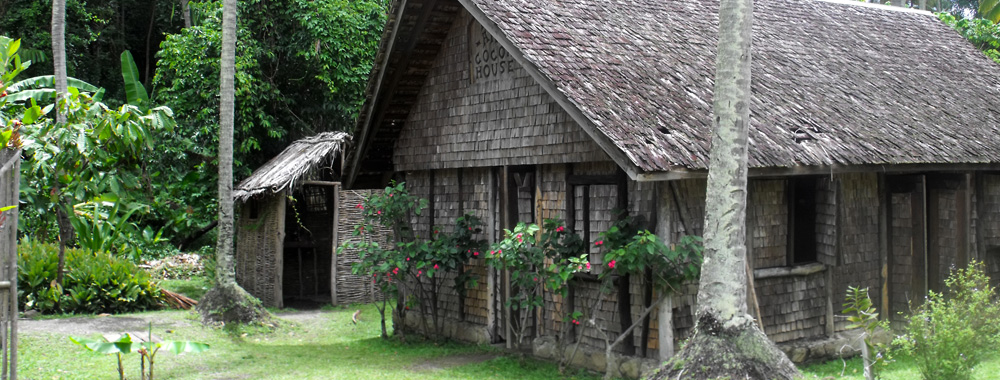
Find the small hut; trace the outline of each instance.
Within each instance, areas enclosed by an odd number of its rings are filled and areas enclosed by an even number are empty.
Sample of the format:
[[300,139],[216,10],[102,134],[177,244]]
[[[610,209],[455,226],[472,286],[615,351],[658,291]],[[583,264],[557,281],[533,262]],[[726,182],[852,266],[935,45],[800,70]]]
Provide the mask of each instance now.
[[236,255],[236,275],[238,283],[270,308],[305,302],[318,302],[335,304],[369,301],[376,296],[369,280],[351,274],[350,264],[358,259],[356,254],[348,253],[336,256],[336,248],[341,242],[341,237],[349,237],[353,226],[361,217],[360,212],[353,206],[369,194],[364,191],[343,191],[340,182],[344,148],[352,138],[344,132],[327,132],[294,142],[280,154],[262,166],[235,187],[234,196],[238,209]]

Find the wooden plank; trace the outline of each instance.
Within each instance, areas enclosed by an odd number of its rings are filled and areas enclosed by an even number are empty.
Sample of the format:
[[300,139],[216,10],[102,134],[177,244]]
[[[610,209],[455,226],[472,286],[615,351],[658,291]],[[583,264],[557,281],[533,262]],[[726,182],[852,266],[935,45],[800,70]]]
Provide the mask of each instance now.
[[[630,285],[631,275],[625,275],[619,277],[618,285],[617,302],[621,331],[628,329],[633,323],[631,312],[631,308]],[[631,331],[630,333],[626,335],[621,344],[624,355],[631,356],[635,354],[634,335]]]
[[984,261],[987,257],[986,252],[986,247],[985,228],[987,211],[985,207],[986,202],[985,181],[985,173],[975,173],[974,178],[974,189],[976,201],[974,205],[976,218],[977,218],[975,229],[976,239],[974,240],[976,248],[973,258],[980,261]]
[[970,227],[972,223],[971,219],[972,213],[970,209],[971,204],[972,184],[971,174],[967,174],[962,177],[961,187],[957,192],[956,207],[957,251],[956,264],[959,268],[963,268],[968,265],[970,256],[970,244],[973,240],[972,231]]
[[339,227],[341,202],[340,197],[341,188],[339,182],[333,189],[334,193],[333,210],[332,252],[331,253],[331,275],[330,279],[331,301],[332,305],[338,305],[337,286],[338,262],[337,248],[340,243],[339,238]]
[[942,291],[941,287],[942,281],[940,277],[941,253],[939,247],[939,241],[941,233],[941,216],[939,211],[939,207],[941,200],[941,190],[933,187],[928,187],[927,192],[928,200],[926,206],[926,213],[927,239],[925,263],[926,265],[926,272],[927,290]]
[[436,206],[435,202],[436,194],[436,170],[428,170],[429,180],[429,187],[428,204],[427,208],[429,221],[427,235],[429,239],[435,239],[438,237],[433,232],[435,228],[435,214]]
[[285,227],[286,207],[287,197],[283,196],[277,196],[276,217],[277,223],[275,240],[270,243],[275,245],[275,284],[274,289],[275,305],[279,308],[283,308],[283,283],[284,261],[284,249]]
[[570,231],[575,231],[575,186],[570,183],[569,178],[572,177],[574,167],[572,163],[567,163],[566,165],[565,181],[566,185],[565,192],[565,203],[566,211],[563,219],[566,221],[566,228]]
[[[498,171],[496,167],[491,167],[489,171],[487,182],[488,197],[487,202],[486,229],[488,242],[492,245],[496,243],[496,235],[497,217],[496,215],[499,211],[497,201],[499,196],[497,176],[499,175]],[[487,268],[487,317],[487,326],[491,339],[491,343],[497,343],[500,334],[499,323],[499,319],[497,315],[497,306],[500,301],[496,299],[497,291],[497,270],[493,268]]]
[[618,175],[567,175],[567,183],[574,186],[583,185],[613,185],[618,184],[620,179]]
[[[887,312],[889,309],[890,279],[891,273],[891,255],[890,235],[892,230],[890,226],[889,209],[891,202],[891,193],[888,191],[886,177],[885,173],[878,173],[877,180],[877,188],[879,203],[879,248],[881,264],[881,277],[882,281],[881,288],[881,315],[883,320],[887,320],[891,315]],[[832,334],[828,327],[827,332]],[[832,304],[832,300],[828,302]]]
[[340,186],[340,182],[334,181],[327,181],[311,180],[307,180],[302,182],[302,185],[321,186],[330,186],[328,187]]
[[913,299],[919,304],[923,298],[922,296],[927,294],[927,245],[928,241],[927,236],[927,226],[926,222],[927,216],[926,208],[927,202],[927,194],[926,177],[922,175],[917,177],[917,186],[915,194],[911,198],[911,211],[913,219],[912,227],[915,235],[913,240],[914,274],[912,281],[911,290],[918,293],[914,295]]
[[[652,285],[653,281],[652,271],[651,268],[647,268],[644,272],[643,291],[643,310],[648,309],[652,303],[653,289]],[[645,358],[648,354],[648,350],[650,335],[650,321],[651,315],[647,314],[643,319],[642,323],[641,338],[641,357]]]

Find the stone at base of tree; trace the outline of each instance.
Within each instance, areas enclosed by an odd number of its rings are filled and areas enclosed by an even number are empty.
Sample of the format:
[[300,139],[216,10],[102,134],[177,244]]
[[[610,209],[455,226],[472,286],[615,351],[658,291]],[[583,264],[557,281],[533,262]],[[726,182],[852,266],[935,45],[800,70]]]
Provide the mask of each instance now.
[[266,326],[273,325],[270,313],[262,306],[261,302],[235,283],[230,285],[216,285],[203,295],[197,306],[198,311],[203,323],[210,324],[223,323],[221,324],[237,323]]
[[649,377],[653,380],[680,379],[693,379],[697,380],[720,379],[784,380],[801,378],[801,374],[784,353],[748,318],[746,324],[730,327],[724,327],[711,316],[702,316],[698,324],[698,329],[682,350],[669,360],[654,374]]

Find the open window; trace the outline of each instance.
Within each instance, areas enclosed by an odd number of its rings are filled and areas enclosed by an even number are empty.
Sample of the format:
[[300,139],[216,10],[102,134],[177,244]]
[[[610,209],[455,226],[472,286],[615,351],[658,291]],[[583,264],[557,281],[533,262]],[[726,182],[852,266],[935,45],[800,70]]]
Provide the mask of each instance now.
[[762,179],[752,180],[749,185],[747,223],[748,227],[747,244],[751,255],[754,268],[770,268],[791,266],[816,262],[818,258],[819,217],[821,213],[821,202],[830,197],[820,193],[821,178],[816,176],[804,176],[776,179]]
[[793,265],[809,263],[817,261],[817,177],[794,177],[788,181],[789,239],[787,261],[787,265]]

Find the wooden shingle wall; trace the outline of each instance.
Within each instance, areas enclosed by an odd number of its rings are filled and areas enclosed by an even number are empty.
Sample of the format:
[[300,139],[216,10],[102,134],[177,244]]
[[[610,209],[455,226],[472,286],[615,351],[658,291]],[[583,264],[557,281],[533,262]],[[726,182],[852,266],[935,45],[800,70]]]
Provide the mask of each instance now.
[[[237,233],[235,266],[236,280],[243,288],[256,297],[267,307],[282,307],[281,279],[279,269],[284,237],[285,204],[283,195],[262,196],[262,197],[243,203],[240,207],[240,217],[237,221]],[[255,203],[257,218],[251,219],[251,206]]]
[[[405,187],[411,196],[424,199],[429,199],[431,192],[430,171],[414,171],[406,173],[405,182]],[[411,223],[415,236],[422,238],[428,238],[432,232],[432,227],[428,215],[429,210],[425,209],[420,215],[411,215]]]
[[[840,236],[839,240],[841,264],[833,269],[834,285],[832,293],[835,300],[843,299],[848,286],[868,287],[874,305],[881,305],[881,292],[876,290],[881,289],[881,265],[879,251],[879,194],[877,173],[851,173],[838,175],[840,183],[840,205],[838,209],[840,213]],[[846,328],[848,321],[838,317],[836,325],[838,331]],[[835,306],[835,312],[840,310]]]
[[824,325],[826,309],[825,271],[805,276],[794,276],[774,277],[755,280],[755,287],[760,305],[761,317],[765,332],[769,338],[778,343],[809,337],[817,337],[824,334]]
[[816,219],[816,227],[817,261],[829,266],[835,266],[837,262],[837,200],[836,185],[834,179],[829,176],[822,176],[817,180],[816,209],[817,214]]
[[960,219],[964,217],[959,215],[959,203],[964,201],[964,190],[962,181],[951,178],[944,179],[928,177],[930,181],[929,186],[934,185],[939,188],[929,189],[928,194],[928,245],[929,253],[936,251],[937,255],[929,255],[929,261],[936,258],[937,262],[928,262],[929,270],[936,273],[928,273],[928,284],[931,290],[941,292],[945,290],[944,282],[953,268],[966,266],[958,256],[959,248],[963,232],[959,227]]
[[[483,233],[478,237],[489,241],[489,228],[486,224],[489,220],[489,189],[491,170],[487,168],[478,168],[474,169],[462,169],[462,201],[463,213],[476,215],[484,222]],[[481,252],[479,258],[474,258],[465,266],[465,270],[477,278],[478,286],[466,290],[466,297],[464,303],[464,315],[465,321],[479,325],[486,326],[489,312],[489,295],[487,287],[487,280],[488,269],[482,256],[486,252]]]
[[787,192],[787,181],[783,179],[753,180],[748,182],[747,229],[747,241],[748,249],[752,257],[752,264],[753,268],[783,267],[786,263],[789,222]]
[[525,71],[512,62],[513,71],[499,79],[470,81],[469,31],[478,29],[470,24],[473,18],[463,11],[454,24],[396,143],[394,154],[395,169],[399,171],[447,168],[599,161],[608,160],[607,156],[589,137]]
[[918,268],[916,259],[914,255],[923,255],[922,251],[918,253],[914,248],[914,226],[912,201],[914,197],[919,195],[911,192],[905,193],[893,193],[890,197],[892,216],[889,228],[892,244],[890,248],[892,264],[890,277],[891,301],[889,315],[894,320],[904,320],[897,312],[904,311],[909,311],[909,300],[919,300],[920,295],[914,293],[915,289],[913,285],[916,278],[923,278],[923,267]]
[[[683,235],[691,235],[702,236],[705,209],[706,187],[706,181],[702,179],[690,179],[658,184],[665,187],[664,191],[671,205],[671,225],[667,227],[672,231],[669,241],[678,241]],[[688,338],[693,331],[695,321],[693,317],[698,285],[695,281],[684,285],[673,298],[672,326],[674,327],[674,343],[675,347]],[[658,342],[658,347],[664,343]]]
[[980,194],[977,194],[977,201],[982,203],[976,208],[983,213],[977,215],[976,223],[981,223],[981,226],[977,226],[976,231],[981,231],[983,236],[981,246],[983,252],[979,253],[979,259],[985,263],[987,272],[995,286],[1000,284],[1000,175],[993,175],[981,174]]

